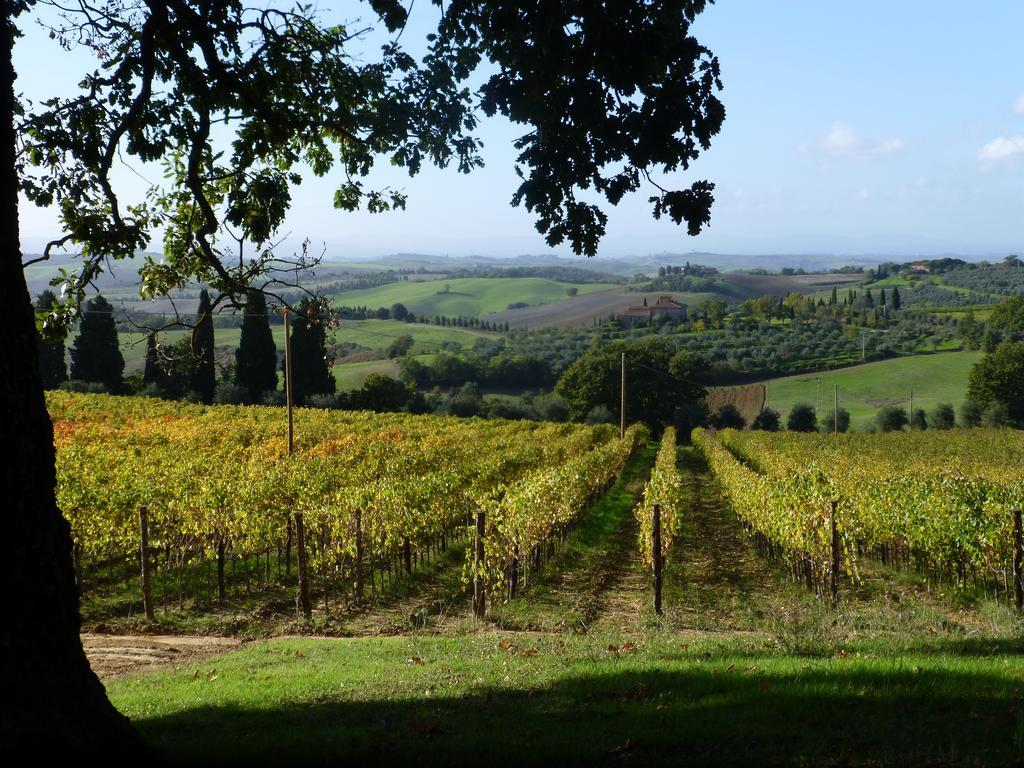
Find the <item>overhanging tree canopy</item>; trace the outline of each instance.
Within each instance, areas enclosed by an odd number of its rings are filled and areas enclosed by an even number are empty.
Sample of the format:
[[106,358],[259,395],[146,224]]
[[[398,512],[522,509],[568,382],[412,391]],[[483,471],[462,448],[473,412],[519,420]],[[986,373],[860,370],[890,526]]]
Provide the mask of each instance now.
[[[68,277],[67,315],[74,315],[85,288],[111,258],[129,257],[147,245],[153,228],[166,226],[163,261],[149,259],[140,271],[142,295],[159,295],[194,279],[209,283],[220,301],[243,302],[248,286],[269,290],[288,282],[290,263],[273,252],[273,238],[284,221],[303,166],[318,175],[341,171],[333,205],[344,210],[386,211],[407,203],[402,192],[367,186],[375,162],[383,157],[415,174],[426,161],[467,172],[481,163],[479,141],[473,137],[478,113],[501,114],[524,126],[516,169],[523,179],[511,202],[533,211],[549,245],[569,242],[576,253],[595,254],[608,217],[597,200],[614,204],[649,181],[654,216],[667,215],[696,235],[709,220],[713,184],[700,180],[681,190],[665,189],[652,174],[686,169],[721,126],[725,111],[715,93],[720,86],[718,61],[688,33],[691,21],[705,6],[704,0],[599,4],[584,0],[521,3],[459,0],[443,5],[425,57],[419,63],[400,47],[407,12],[397,0],[373,0],[370,4],[394,36],[374,62],[354,57],[363,28],[324,24],[312,10],[250,7],[239,1],[125,0],[92,4],[83,0],[67,9],[53,33],[66,45],[87,45],[96,51],[103,65],[85,77],[79,97],[50,101],[23,120],[19,169],[24,193],[39,205],[57,205],[66,234],[50,245],[76,244],[83,254],[82,268]],[[143,200],[123,201],[110,177],[118,155],[163,162],[168,183]],[[476,94],[464,84],[485,59],[495,69]],[[254,259],[238,255],[242,241],[255,245]]]
[[[79,623],[67,525],[56,506],[53,443],[39,373],[34,313],[26,290],[17,233],[17,191],[40,205],[58,205],[65,234],[54,243],[78,246],[83,263],[67,277],[63,308],[45,324],[49,330],[75,317],[88,285],[110,260],[135,255],[158,225],[165,227],[164,262],[147,261],[139,274],[143,296],[159,295],[192,281],[208,282],[220,302],[244,303],[249,288],[273,294],[296,265],[280,260],[271,246],[290,204],[290,191],[303,164],[322,175],[336,168],[342,178],[333,200],[338,209],[380,211],[406,204],[401,192],[373,189],[366,180],[380,156],[416,172],[425,161],[469,171],[479,163],[476,106],[525,126],[516,144],[522,182],[512,203],[527,206],[550,245],[568,242],[577,253],[595,254],[606,223],[605,203],[614,204],[650,180],[653,214],[668,216],[695,235],[709,219],[713,185],[700,180],[678,190],[659,187],[652,173],[685,169],[719,129],[725,113],[714,92],[720,87],[718,61],[688,33],[705,1],[592,3],[587,0],[457,0],[438,6],[439,25],[419,63],[398,44],[407,11],[395,0],[370,0],[369,5],[394,37],[372,62],[350,56],[355,29],[325,25],[305,6],[288,11],[229,0],[85,0],[64,4],[68,19],[54,34],[67,45],[83,44],[97,51],[101,64],[76,98],[46,102],[44,111],[23,115],[15,103],[11,58],[18,16],[32,4],[23,0],[0,0],[0,125],[4,175],[0,187],[0,300],[11,309],[8,355],[2,357],[5,425],[21,449],[2,468],[10,537],[19,543],[3,562],[3,580],[13,598],[0,639],[8,697],[18,705],[2,725],[7,748],[30,745],[124,758],[136,747],[85,660],[78,637]],[[166,165],[167,183],[143,200],[122,200],[110,175],[118,156]],[[464,83],[484,60],[495,68],[477,95]],[[225,149],[213,140],[225,132],[235,137]],[[257,249],[247,261],[241,248],[246,241]]]

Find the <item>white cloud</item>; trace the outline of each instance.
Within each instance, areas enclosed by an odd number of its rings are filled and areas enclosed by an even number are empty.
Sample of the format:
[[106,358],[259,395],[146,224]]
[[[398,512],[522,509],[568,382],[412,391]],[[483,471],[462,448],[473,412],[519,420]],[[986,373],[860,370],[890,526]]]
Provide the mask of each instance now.
[[1006,137],[1000,136],[978,149],[978,160],[984,162],[997,162],[1005,160],[1024,154],[1024,136],[1014,136]]
[[1013,110],[1015,113],[1024,115],[1024,92],[1022,92],[1015,101],[1013,105]]
[[900,138],[872,139],[861,138],[851,126],[837,121],[832,127],[826,136],[819,142],[818,147],[824,154],[835,157],[867,157],[888,155],[896,153],[905,148],[905,142]]

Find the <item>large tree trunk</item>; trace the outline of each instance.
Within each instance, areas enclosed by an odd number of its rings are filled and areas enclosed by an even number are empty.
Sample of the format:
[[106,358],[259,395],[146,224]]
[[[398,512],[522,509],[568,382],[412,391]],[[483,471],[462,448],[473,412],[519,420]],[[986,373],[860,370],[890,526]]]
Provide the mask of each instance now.
[[3,395],[3,444],[9,452],[0,469],[4,536],[9,543],[0,562],[0,581],[6,595],[0,629],[0,665],[4,699],[0,736],[5,755],[67,753],[84,756],[99,754],[116,763],[132,755],[146,757],[148,751],[126,720],[107,700],[103,686],[90,668],[79,638],[80,623],[69,527],[56,506],[55,450],[38,365],[34,315],[21,266],[15,161],[13,45],[17,2],[0,0],[0,233],[0,304],[7,314],[3,353],[0,357],[0,389]]

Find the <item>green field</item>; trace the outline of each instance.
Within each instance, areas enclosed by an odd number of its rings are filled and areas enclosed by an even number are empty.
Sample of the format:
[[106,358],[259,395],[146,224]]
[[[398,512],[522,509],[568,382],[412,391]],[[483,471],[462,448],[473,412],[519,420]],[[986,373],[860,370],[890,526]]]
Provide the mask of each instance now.
[[415,342],[412,350],[412,354],[421,354],[434,353],[440,350],[443,343],[455,344],[464,348],[470,348],[480,338],[494,338],[495,334],[466,328],[450,327],[401,322],[390,320],[366,320],[364,321],[343,321],[341,326],[335,330],[334,337],[337,343],[349,342],[373,349],[386,349],[399,335],[406,334],[411,335]]
[[401,282],[370,289],[344,292],[335,296],[335,303],[340,306],[366,306],[371,308],[390,307],[399,302],[415,314],[476,317],[485,314],[503,311],[512,303],[525,303],[531,306],[546,304],[566,298],[568,289],[574,286],[580,295],[617,287],[609,284],[582,284],[564,283],[542,278],[463,278],[451,280],[423,282]]
[[[336,381],[338,392],[359,388],[370,374],[377,373],[397,378],[399,370],[397,361],[390,359],[379,359],[367,361],[337,364],[331,369]],[[421,362],[427,362],[433,356],[429,355],[416,355]]]
[[819,416],[832,412],[834,388],[838,384],[840,406],[847,409],[851,416],[851,429],[860,431],[866,428],[881,407],[887,405],[907,406],[912,390],[915,409],[919,407],[929,411],[940,403],[951,403],[956,407],[965,399],[968,374],[972,365],[981,357],[981,352],[959,351],[913,356],[874,362],[833,371],[784,377],[763,381],[767,388],[767,405],[786,416],[794,404],[803,403],[814,405],[820,391]]

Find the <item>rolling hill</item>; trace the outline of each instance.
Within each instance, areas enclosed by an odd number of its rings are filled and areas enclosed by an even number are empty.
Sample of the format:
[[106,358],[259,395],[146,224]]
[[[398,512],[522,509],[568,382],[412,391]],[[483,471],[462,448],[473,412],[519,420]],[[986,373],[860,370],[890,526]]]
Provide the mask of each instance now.
[[851,429],[861,431],[867,428],[880,408],[887,405],[908,406],[912,390],[915,409],[922,408],[929,412],[940,403],[951,403],[957,408],[966,397],[967,379],[971,367],[983,354],[972,350],[919,355],[884,360],[832,371],[769,379],[762,382],[767,388],[767,406],[780,412],[784,420],[793,405],[800,403],[814,404],[818,400],[820,417],[830,413],[833,407],[834,387],[838,386],[840,405],[851,413]]
[[463,278],[421,282],[405,281],[369,289],[343,292],[334,296],[334,303],[339,306],[366,306],[372,308],[388,308],[399,302],[415,314],[475,317],[503,311],[511,304],[521,303],[533,306],[552,303],[566,298],[569,288],[575,288],[580,295],[606,291],[615,287],[609,284],[584,284],[564,283],[542,278]]

